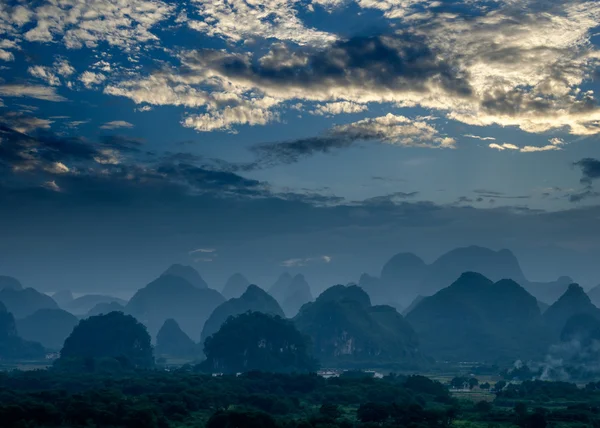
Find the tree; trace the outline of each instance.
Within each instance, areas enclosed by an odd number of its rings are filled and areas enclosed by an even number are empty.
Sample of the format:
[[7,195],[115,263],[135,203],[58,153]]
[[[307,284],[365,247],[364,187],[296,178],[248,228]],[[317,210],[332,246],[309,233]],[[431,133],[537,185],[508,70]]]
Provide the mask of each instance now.
[[370,402],[361,404],[357,411],[357,417],[361,422],[366,423],[372,422],[375,423],[380,423],[384,422],[389,418],[390,414],[390,410],[387,405],[382,403],[377,403]]
[[507,384],[507,382],[503,380],[499,380],[501,381],[496,382],[494,386],[494,391],[497,392],[501,391]]
[[145,327],[133,317],[119,312],[113,312],[103,315],[93,316],[81,321],[66,340],[60,356],[59,364],[71,359],[82,360],[100,358],[113,358],[118,359],[122,362],[136,368],[148,368],[154,365],[153,351],[150,337]]
[[238,316],[229,318],[222,326],[218,332],[206,339],[204,346],[204,351],[207,358],[202,364],[201,368],[208,371],[232,373],[259,370],[274,372],[304,372],[316,370],[317,366],[316,362],[308,353],[309,346],[307,337],[303,335],[297,330],[292,322],[277,316],[272,316],[258,312],[249,312]]
[[219,411],[212,415],[206,425],[207,428],[276,428],[277,424],[271,416],[262,412],[221,411]]
[[468,379],[469,389],[472,389],[479,384],[479,383],[478,379],[472,377]]

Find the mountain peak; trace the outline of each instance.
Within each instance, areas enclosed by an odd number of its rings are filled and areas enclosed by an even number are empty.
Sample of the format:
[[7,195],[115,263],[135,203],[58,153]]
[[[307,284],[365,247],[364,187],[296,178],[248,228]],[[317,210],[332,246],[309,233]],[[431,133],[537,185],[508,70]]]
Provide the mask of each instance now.
[[207,284],[200,275],[197,270],[190,266],[179,264],[173,264],[160,276],[169,275],[176,276],[180,277],[184,279],[194,286],[198,288],[208,288]]
[[250,283],[241,273],[235,273],[228,279],[224,287],[222,292],[223,296],[227,299],[236,298],[241,296],[247,288]]
[[0,290],[5,289],[22,290],[23,288],[22,283],[21,285],[20,281],[13,277],[0,275]]

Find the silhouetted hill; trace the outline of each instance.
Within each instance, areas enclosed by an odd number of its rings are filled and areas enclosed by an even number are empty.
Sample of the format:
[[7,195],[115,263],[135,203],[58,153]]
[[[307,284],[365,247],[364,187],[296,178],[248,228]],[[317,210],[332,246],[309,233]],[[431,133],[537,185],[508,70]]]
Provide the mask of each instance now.
[[549,341],[538,306],[536,299],[514,281],[510,280],[502,280],[495,283],[481,274],[470,272],[463,274],[448,287],[423,300],[407,315],[407,319],[419,336],[422,351],[440,360],[465,361],[505,361],[542,355],[547,348]]
[[226,299],[236,298],[241,296],[243,294],[250,283],[243,275],[239,273],[234,273],[227,281],[223,289],[222,294]]
[[570,284],[574,283],[573,279],[567,276],[561,276],[556,281],[548,282],[528,282],[523,284],[526,289],[540,301],[549,305],[553,303],[562,295],[566,292]]
[[24,288],[18,279],[8,276],[4,276],[0,275],[0,290],[6,289],[21,290]]
[[69,290],[61,290],[63,291],[58,291],[53,294],[52,295],[53,300],[62,308],[64,308],[68,306],[74,299],[74,298],[71,291]]
[[593,315],[586,313],[580,313],[569,318],[566,322],[561,332],[560,338],[561,342],[577,341],[581,343],[588,343],[592,340],[600,340],[600,320]]
[[412,328],[396,310],[389,306],[372,306],[368,294],[357,286],[336,285],[326,290],[314,301],[303,306],[294,321],[300,331],[310,336],[313,342],[314,354],[323,364],[329,364],[353,366],[365,366],[380,363],[402,363],[413,362],[420,358],[418,350],[418,339]]
[[600,320],[600,309],[593,305],[589,297],[578,284],[571,284],[563,295],[544,312],[543,316],[548,327],[551,331],[554,337],[558,338],[566,323],[569,319],[575,315],[586,314],[594,317]]
[[96,304],[86,315],[87,317],[92,316],[96,316],[101,314],[105,314],[116,311],[124,312],[126,307],[115,301],[110,302],[105,302]]
[[66,311],[61,309],[41,309],[22,319],[16,320],[18,333],[23,339],[40,343],[45,347],[57,351],[61,349],[65,340],[71,333],[73,329],[79,322],[78,318]]
[[498,281],[502,279],[511,279],[519,284],[540,301],[552,303],[565,291],[568,285],[572,280],[566,276],[552,282],[530,282],[525,278],[518,261],[514,254],[509,250],[505,249],[497,251],[477,246],[470,246],[454,249],[444,254],[429,265],[412,253],[400,253],[392,257],[383,267],[380,278],[376,278],[365,274],[361,278],[359,283],[369,294],[374,303],[384,303],[392,305],[398,308],[406,307],[413,302],[418,295],[429,296],[434,294],[450,284],[464,272],[478,272],[494,281]]
[[149,333],[154,337],[167,319],[171,318],[175,320],[186,334],[193,338],[199,338],[205,322],[216,307],[225,301],[221,294],[210,288],[201,289],[194,286],[180,276],[163,275],[138,291],[125,306],[125,311],[131,314],[148,327]]
[[282,302],[285,298],[286,293],[292,280],[292,276],[287,272],[283,272],[278,278],[274,284],[268,290],[269,294],[273,296],[278,302]]
[[127,302],[125,300],[112,296],[105,295],[89,294],[77,298],[72,301],[63,308],[76,315],[85,315],[95,306],[100,303],[107,303],[116,302],[122,306],[125,306]]
[[174,319],[167,319],[157,334],[155,352],[156,355],[167,356],[181,358],[192,357],[198,353],[199,349],[198,345],[183,331]]
[[202,331],[201,339],[200,343],[203,344],[206,338],[217,332],[225,321],[231,316],[236,316],[249,311],[258,312],[279,316],[285,318],[284,313],[277,301],[273,297],[256,285],[249,285],[244,293],[238,298],[233,298],[228,300],[220,305],[215,309],[207,320]]
[[230,373],[245,372],[256,370],[275,372],[308,372],[315,371],[318,367],[316,362],[310,355],[309,351],[308,338],[300,333],[292,322],[277,316],[273,316],[258,312],[249,312],[229,318],[221,327],[217,333],[207,338],[204,345],[204,351],[207,358],[200,366],[206,371]]
[[6,289],[0,290],[0,300],[6,307],[8,312],[12,313],[15,318],[23,318],[34,313],[40,309],[57,309],[59,308],[56,302],[49,296],[39,292],[33,288],[29,288],[18,290],[8,288]]
[[495,251],[487,248],[476,246],[470,246],[452,250],[441,256],[430,265],[422,281],[420,290],[422,294],[427,295],[433,294],[452,283],[464,272],[477,272],[493,281],[498,281],[502,279],[511,279],[519,284],[527,282],[518,261],[512,252],[506,249]]
[[169,275],[178,276],[186,280],[191,284],[198,288],[208,288],[208,285],[203,279],[198,272],[193,267],[179,264],[172,264],[162,275]]
[[281,305],[286,315],[291,318],[295,316],[303,305],[313,300],[312,294],[310,288],[303,275],[297,274],[292,279],[284,295]]
[[41,344],[33,342],[29,342],[22,339],[18,334],[15,321],[13,315],[9,312],[4,304],[0,302],[0,359],[5,360],[19,359],[36,358],[42,358],[45,352]]

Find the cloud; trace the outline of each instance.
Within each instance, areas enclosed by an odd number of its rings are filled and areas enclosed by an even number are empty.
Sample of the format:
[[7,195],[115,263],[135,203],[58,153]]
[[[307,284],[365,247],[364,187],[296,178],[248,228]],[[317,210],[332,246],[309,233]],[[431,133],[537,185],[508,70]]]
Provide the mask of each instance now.
[[333,150],[349,147],[358,142],[379,142],[392,145],[433,148],[454,148],[455,142],[452,138],[441,135],[435,127],[423,121],[417,121],[401,116],[389,114],[380,117],[365,119],[345,125],[337,125],[320,136],[282,142],[261,144],[252,148],[259,156],[258,164],[265,166],[278,163],[296,163],[300,158],[310,156],[317,153],[327,153]]
[[83,83],[85,87],[89,89],[95,86],[100,84],[106,80],[106,76],[102,74],[89,71],[85,71],[79,76],[79,80]]
[[59,78],[53,73],[49,67],[45,67],[37,65],[28,68],[28,73],[33,76],[43,80],[48,84],[52,86],[59,86],[60,82]]
[[270,0],[264,1],[259,4],[240,0],[234,0],[227,2],[220,0],[215,1],[193,0],[192,4],[197,7],[196,11],[204,20],[187,19],[187,23],[190,28],[213,37],[221,37],[236,43],[256,38],[290,41],[300,45],[310,45],[321,46],[326,45],[336,40],[336,35],[306,27],[298,17],[298,2],[294,0]]
[[463,135],[464,137],[481,140],[482,141],[494,141],[497,139],[493,137],[483,137],[475,135],[465,134],[467,135]]
[[0,123],[12,128],[21,133],[27,133],[39,129],[50,129],[50,125],[54,122],[49,120],[26,115],[22,113],[14,112],[8,112],[8,113],[0,117]]
[[519,150],[519,147],[513,144],[507,143],[500,144],[494,143],[492,143],[488,145],[490,148],[495,149],[500,151],[509,150]]
[[297,267],[301,267],[309,265],[309,264],[322,263],[328,264],[332,261],[332,257],[327,255],[317,257],[299,258],[293,258],[282,261],[279,265],[288,268]]
[[134,125],[126,121],[121,120],[117,120],[115,121],[111,121],[106,123],[101,126],[100,125],[100,129],[110,130],[114,129],[125,128],[132,128],[135,126]]
[[200,253],[215,253],[216,251],[216,249],[212,248],[200,248],[190,251],[189,252],[190,256],[191,254]]
[[27,41],[45,43],[57,41],[62,42],[68,49],[78,49],[83,47],[94,48],[103,42],[128,51],[139,44],[153,42],[158,39],[150,30],[157,24],[170,16],[174,7],[158,0],[130,0],[126,7],[118,0],[91,0],[84,2],[73,0],[66,0],[58,2],[47,2],[36,6],[29,4],[7,9],[0,17],[0,28],[10,35],[21,36]]
[[581,169],[582,175],[581,182],[588,184],[597,179],[600,178],[600,160],[593,158],[584,158],[572,164]]
[[60,192],[63,190],[57,185],[56,181],[52,180],[51,181],[47,181],[42,184],[42,188],[43,187],[52,191],[56,192]]
[[364,104],[359,104],[352,102],[344,101],[336,102],[319,105],[313,110],[310,113],[315,115],[328,116],[343,114],[357,113],[362,112],[368,110],[368,106]]
[[67,101],[67,99],[57,94],[55,88],[46,86],[23,84],[0,84],[0,95],[10,97],[26,97],[55,102],[62,102]]

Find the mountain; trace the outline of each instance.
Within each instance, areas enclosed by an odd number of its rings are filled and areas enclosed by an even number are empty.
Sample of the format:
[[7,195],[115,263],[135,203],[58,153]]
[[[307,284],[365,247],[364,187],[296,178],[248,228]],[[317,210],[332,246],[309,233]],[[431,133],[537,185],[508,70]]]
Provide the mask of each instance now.
[[21,283],[15,278],[8,276],[4,276],[0,275],[0,290],[7,289],[20,290],[24,289]]
[[167,319],[157,334],[155,352],[156,355],[184,358],[187,357],[191,357],[198,353],[199,349],[197,344],[182,330],[174,319]]
[[409,313],[413,311],[426,297],[421,295],[417,295],[413,301],[410,304],[402,313],[402,315],[406,317]]
[[519,358],[528,358],[542,355],[550,342],[536,299],[513,280],[501,280],[495,283],[479,273],[466,272],[450,285],[433,295],[422,300],[407,316],[407,321],[412,325],[420,339],[421,351],[439,360],[466,361],[513,361]]
[[226,299],[236,298],[241,296],[244,292],[250,283],[243,275],[239,273],[234,273],[227,281],[223,289],[222,294]]
[[554,303],[560,296],[566,292],[570,284],[574,283],[573,279],[567,276],[561,276],[556,281],[548,282],[532,282],[524,283],[523,286],[535,297],[542,302],[548,304]]
[[73,294],[68,290],[61,290],[63,291],[58,291],[52,294],[52,297],[61,308],[64,308],[74,300]]
[[45,353],[44,349],[41,344],[33,342],[29,342],[22,339],[18,334],[15,321],[12,313],[8,312],[6,306],[0,302],[0,359],[4,360],[36,358],[43,358]]
[[594,317],[600,320],[600,310],[591,301],[589,297],[578,284],[571,284],[563,295],[544,312],[543,316],[546,324],[552,333],[554,337],[558,338],[569,319],[575,315],[586,314]]
[[279,317],[257,312],[248,312],[237,316],[229,318],[216,333],[208,338],[203,346],[207,359],[199,365],[203,370],[211,372],[234,373],[256,370],[274,372],[314,372],[318,367],[316,361],[310,356],[308,338],[299,332],[291,321]]
[[22,338],[27,340],[41,343],[45,347],[54,350],[60,350],[63,346],[65,340],[71,333],[73,329],[79,322],[78,318],[66,311],[61,309],[41,309],[22,319],[16,320],[17,329],[19,334]]
[[287,272],[283,272],[278,278],[274,284],[268,290],[269,294],[273,296],[278,302],[283,302],[285,298],[288,289],[290,285],[292,280],[292,276]]
[[282,308],[288,317],[294,317],[303,305],[313,300],[312,294],[310,288],[303,275],[297,274],[292,279],[284,295],[283,300],[281,303]]
[[510,250],[504,249],[497,251],[477,246],[470,246],[452,250],[446,253],[433,262],[428,268],[426,273],[421,282],[420,292],[424,295],[431,295],[452,283],[457,278],[464,272],[477,272],[493,281],[498,281],[502,279],[511,279],[520,284],[527,282],[517,259]]
[[167,275],[162,275],[145,287],[137,291],[125,307],[125,312],[130,314],[146,325],[150,334],[154,336],[167,319],[171,318],[175,320],[186,334],[193,338],[199,338],[205,322],[216,307],[225,301],[222,295],[213,289],[207,288],[202,289],[198,288],[179,276]]
[[590,299],[595,306],[600,307],[600,285],[598,285],[588,291],[587,293],[590,298]]
[[218,331],[223,323],[231,316],[239,315],[249,311],[265,313],[265,314],[276,315],[285,318],[284,313],[277,301],[273,297],[256,285],[249,285],[244,293],[238,298],[232,298],[223,303],[215,309],[207,320],[202,331],[201,340],[201,345],[210,336]]
[[116,311],[120,312],[124,312],[125,307],[116,301],[106,302],[96,304],[86,315],[86,317],[95,316],[102,314],[105,314]]
[[300,331],[311,337],[315,356],[324,364],[340,366],[368,366],[376,364],[416,362],[420,358],[418,338],[412,328],[396,310],[389,306],[372,306],[368,294],[358,286],[349,286],[337,285],[327,289],[313,302],[305,304],[293,320]]
[[547,303],[552,303],[563,293],[572,281],[569,277],[561,277],[557,280],[552,282],[531,282],[527,280],[516,257],[510,250],[504,249],[498,251],[478,246],[468,246],[454,249],[444,254],[429,265],[417,256],[411,253],[399,253],[386,262],[382,269],[380,278],[375,277],[364,274],[358,284],[366,290],[375,304],[382,303],[394,306],[398,309],[408,306],[418,295],[429,296],[434,294],[450,284],[464,272],[476,272],[480,273],[493,281],[498,281],[502,279],[511,279],[519,284],[540,301]]
[[203,279],[198,272],[193,267],[179,264],[172,264],[162,275],[171,275],[180,277],[186,280],[191,284],[198,288],[209,288],[207,283]]
[[18,290],[16,289],[6,288],[0,291],[0,301],[6,306],[7,310],[17,318],[23,318],[34,313],[35,312],[40,309],[57,309],[59,308],[56,302],[49,296],[39,292],[33,288],[29,288]]
[[79,297],[75,299],[66,305],[64,309],[76,315],[85,315],[95,306],[100,303],[108,303],[115,302],[122,306],[125,306],[127,302],[124,300],[113,296],[103,295],[92,294]]

